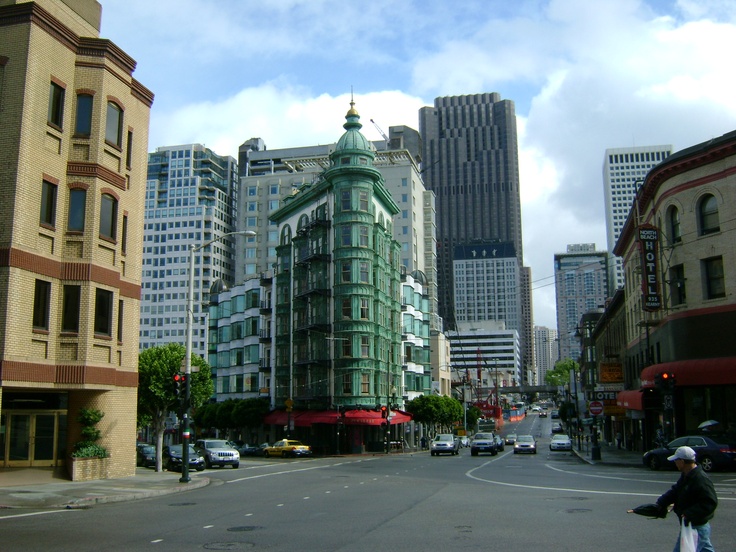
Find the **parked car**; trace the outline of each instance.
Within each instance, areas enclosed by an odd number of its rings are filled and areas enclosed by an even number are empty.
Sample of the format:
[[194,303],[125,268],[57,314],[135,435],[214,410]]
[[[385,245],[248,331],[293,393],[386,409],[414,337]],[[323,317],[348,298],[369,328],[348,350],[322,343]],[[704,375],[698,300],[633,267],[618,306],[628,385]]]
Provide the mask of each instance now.
[[430,452],[431,456],[436,456],[442,454],[448,454],[455,455],[459,454],[460,444],[460,439],[452,434],[438,434],[430,441]]
[[156,451],[154,446],[149,444],[137,444],[136,449],[136,465],[140,467],[156,467]]
[[[163,468],[169,471],[182,471],[182,460],[183,446],[179,444],[164,447],[162,453],[162,464]],[[189,445],[189,456],[188,461],[190,470],[203,471],[205,468],[205,458],[197,451],[193,445]]]
[[226,440],[218,439],[200,439],[195,443],[195,448],[200,455],[204,457],[206,468],[211,469],[213,465],[222,467],[229,465],[236,469],[239,467],[240,455],[238,451],[230,446]]
[[505,444],[513,445],[515,442],[517,438],[517,434],[513,433],[511,433],[506,435],[505,440]]
[[663,468],[675,468],[674,463],[667,460],[679,446],[688,446],[694,449],[696,453],[696,462],[705,471],[732,469],[736,468],[736,443],[726,443],[724,438],[699,436],[686,436],[675,439],[665,446],[648,451],[643,455],[643,463],[651,469],[656,470]]
[[471,442],[470,449],[471,447],[471,455],[476,456],[482,452],[486,452],[492,455],[496,455],[498,452],[497,444],[493,433],[476,433]]
[[514,454],[523,453],[527,453],[536,454],[537,452],[536,441],[532,435],[519,435],[514,445]]
[[264,450],[270,443],[263,443],[259,445],[251,444],[246,443],[239,447],[237,449],[241,457],[246,456],[264,456]]
[[503,438],[496,434],[494,437],[496,444],[496,448],[497,452],[501,452],[504,451],[505,447],[505,442]]
[[553,419],[560,419],[559,410],[552,410],[550,414],[550,417]]
[[572,442],[570,438],[566,435],[562,434],[557,434],[552,437],[550,444],[550,450],[572,450]]
[[555,422],[552,424],[551,431],[554,435],[555,434],[563,433],[564,431],[562,424],[558,422]]
[[311,456],[313,453],[310,447],[297,440],[284,439],[276,442],[271,446],[264,448],[264,457],[279,456],[284,458],[289,457],[300,457]]

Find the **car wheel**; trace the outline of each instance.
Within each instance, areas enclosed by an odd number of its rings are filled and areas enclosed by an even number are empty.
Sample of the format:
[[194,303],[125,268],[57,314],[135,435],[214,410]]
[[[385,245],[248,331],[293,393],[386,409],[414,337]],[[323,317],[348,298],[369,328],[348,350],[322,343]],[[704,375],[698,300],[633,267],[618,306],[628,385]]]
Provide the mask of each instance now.
[[263,455],[265,458],[269,458],[269,452],[264,450]]
[[471,450],[471,456],[476,456],[478,455],[478,451]]
[[239,463],[234,463],[236,464],[232,464],[232,468],[234,469],[238,469],[239,467]]
[[203,465],[202,467],[201,465],[196,467],[196,471],[200,472],[205,470],[203,469],[205,469]]
[[287,456],[287,453],[284,451],[282,451],[281,457],[284,458],[288,457]]
[[656,471],[660,469],[661,465],[661,460],[656,456],[651,456],[648,461],[648,465],[651,470]]
[[435,452],[433,451],[430,452],[431,456],[435,456]]
[[701,466],[702,470],[706,472],[710,472],[714,470],[714,463],[711,458],[707,456],[703,456],[697,460],[697,464]]
[[516,450],[514,450],[514,454],[517,454],[518,451]]
[[499,452],[495,449],[491,451],[491,455],[494,456],[496,456],[498,453]]

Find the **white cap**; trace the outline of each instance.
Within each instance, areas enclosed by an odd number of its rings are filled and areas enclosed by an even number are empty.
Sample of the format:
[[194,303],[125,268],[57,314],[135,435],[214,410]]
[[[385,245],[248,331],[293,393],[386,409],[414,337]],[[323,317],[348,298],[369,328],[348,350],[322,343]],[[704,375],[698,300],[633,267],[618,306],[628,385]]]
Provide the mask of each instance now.
[[686,446],[682,446],[676,449],[675,454],[667,458],[668,461],[673,461],[677,459],[685,460],[694,462],[696,458],[696,454],[694,450],[690,447]]

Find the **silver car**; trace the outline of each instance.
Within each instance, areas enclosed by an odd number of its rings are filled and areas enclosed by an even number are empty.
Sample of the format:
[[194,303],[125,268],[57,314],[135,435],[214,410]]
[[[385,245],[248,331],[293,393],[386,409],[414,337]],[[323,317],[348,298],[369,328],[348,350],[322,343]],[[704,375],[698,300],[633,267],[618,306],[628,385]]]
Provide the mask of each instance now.
[[234,468],[239,468],[240,456],[239,452],[230,445],[226,440],[216,439],[201,439],[196,442],[195,447],[198,453],[204,457],[206,468],[211,469],[213,465],[222,467],[228,465]]
[[434,456],[442,454],[448,454],[455,455],[459,454],[460,445],[460,441],[458,437],[452,434],[438,434],[431,440],[430,449],[431,456]]

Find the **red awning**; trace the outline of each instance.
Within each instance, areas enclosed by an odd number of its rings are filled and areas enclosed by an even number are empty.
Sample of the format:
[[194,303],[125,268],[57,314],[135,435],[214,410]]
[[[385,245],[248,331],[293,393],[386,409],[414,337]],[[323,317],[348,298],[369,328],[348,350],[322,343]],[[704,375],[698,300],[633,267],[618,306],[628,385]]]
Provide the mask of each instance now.
[[724,357],[720,358],[687,360],[656,364],[648,367],[643,370],[640,377],[642,388],[654,388],[655,375],[664,372],[669,372],[675,374],[676,386],[688,386],[721,385],[725,384],[736,385],[736,357]]
[[[344,413],[344,423],[348,425],[363,425],[380,426],[385,420],[378,411],[372,410],[349,410]],[[411,415],[402,411],[396,410],[392,410],[390,423],[393,425],[407,422],[412,420]]]
[[[282,410],[276,410],[267,414],[264,418],[263,423],[267,425],[286,425],[288,419],[287,412]],[[292,420],[297,413],[292,412]]]
[[338,412],[334,410],[328,410],[326,411],[307,411],[302,413],[295,421],[295,426],[304,427],[308,427],[314,424],[336,424],[338,420],[339,416]]
[[627,390],[625,391],[618,392],[616,400],[616,404],[626,409],[644,411],[643,400],[643,394],[641,390]]

